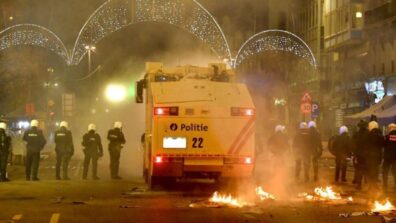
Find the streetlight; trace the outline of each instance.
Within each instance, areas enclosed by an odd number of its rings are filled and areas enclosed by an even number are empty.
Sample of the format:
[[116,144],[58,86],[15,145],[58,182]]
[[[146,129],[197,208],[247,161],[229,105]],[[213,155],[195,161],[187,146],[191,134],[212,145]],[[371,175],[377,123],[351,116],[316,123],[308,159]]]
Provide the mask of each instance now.
[[88,56],[88,73],[92,72],[91,71],[91,52],[95,52],[96,48],[94,45],[86,45],[85,48],[87,50]]
[[119,102],[124,101],[127,95],[127,91],[125,87],[126,86],[115,84],[111,84],[106,87],[105,94],[106,98],[111,102]]

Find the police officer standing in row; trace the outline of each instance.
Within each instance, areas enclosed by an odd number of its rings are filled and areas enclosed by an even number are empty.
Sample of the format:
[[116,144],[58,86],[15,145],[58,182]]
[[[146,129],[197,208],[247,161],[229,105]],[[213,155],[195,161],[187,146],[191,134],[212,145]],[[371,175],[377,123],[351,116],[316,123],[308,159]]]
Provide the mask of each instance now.
[[62,165],[63,173],[63,179],[66,180],[71,180],[68,176],[68,166],[71,158],[74,153],[74,147],[73,143],[72,134],[70,130],[68,130],[68,123],[64,121],[63,120],[60,124],[60,128],[55,132],[55,141],[56,147],[55,145],[56,157],[56,178],[57,180],[61,180],[60,171],[61,173],[61,167]]
[[348,128],[345,126],[341,126],[339,130],[339,135],[336,136],[334,140],[333,145],[331,149],[329,149],[332,154],[336,157],[335,180],[336,184],[340,179],[340,175],[342,183],[347,181],[346,177],[347,169],[347,158],[351,155],[352,151],[353,144],[351,139],[348,133]]
[[7,135],[6,130],[6,123],[2,122],[0,124],[0,182],[4,182],[8,181],[8,179],[6,175],[7,171],[6,172],[8,161],[8,157],[10,152],[11,146],[11,137]]
[[124,135],[122,131],[122,123],[118,121],[114,123],[114,128],[108,131],[107,139],[109,140],[109,144],[108,146],[110,157],[110,166],[111,178],[114,179],[122,179],[119,175],[119,169],[120,155],[123,144],[125,144],[126,143]]
[[352,139],[353,141],[354,148],[353,149],[353,154],[354,158],[353,159],[355,170],[355,174],[353,183],[355,183],[358,190],[361,190],[362,188],[363,177],[366,175],[367,169],[367,162],[365,158],[365,150],[366,140],[368,136],[369,131],[368,130],[368,123],[362,120],[358,123],[358,131],[354,134]]
[[26,145],[27,152],[26,155],[26,180],[31,181],[29,180],[37,181],[39,180],[38,176],[38,172],[40,159],[40,153],[41,151],[44,147],[46,143],[46,138],[45,140],[42,130],[38,129],[39,122],[36,120],[32,120],[30,126],[30,128],[24,132],[23,139],[27,144]]
[[368,125],[369,132],[365,140],[364,147],[365,164],[367,165],[365,176],[367,180],[370,192],[376,192],[374,191],[379,188],[377,184],[378,182],[379,168],[382,161],[382,154],[383,148],[385,144],[385,140],[382,134],[376,121],[371,121]]
[[309,180],[309,173],[310,165],[312,157],[312,152],[310,151],[311,135],[308,128],[307,123],[303,122],[301,123],[300,124],[299,129],[293,140],[293,144],[292,148],[293,148],[296,159],[295,174],[295,179],[298,180],[299,178],[302,166],[303,166],[304,170],[304,178],[307,183]]
[[388,125],[388,133],[385,138],[384,156],[383,161],[382,169],[383,185],[383,189],[386,191],[388,188],[388,175],[390,170],[391,170],[395,183],[396,181],[396,124],[393,123]]
[[99,158],[103,156],[103,149],[101,141],[101,137],[96,132],[96,126],[93,124],[89,124],[88,128],[88,132],[84,134],[83,138],[82,145],[84,148],[84,156],[85,154],[84,160],[83,179],[87,179],[87,177],[89,165],[92,159],[92,176],[94,180],[99,180],[99,177],[97,175],[97,162]]
[[321,139],[320,133],[318,132],[316,123],[314,121],[310,121],[308,124],[309,131],[311,136],[310,146],[310,150],[312,153],[312,160],[314,176],[314,181],[318,181],[319,161],[320,157],[322,156],[323,148],[322,144]]

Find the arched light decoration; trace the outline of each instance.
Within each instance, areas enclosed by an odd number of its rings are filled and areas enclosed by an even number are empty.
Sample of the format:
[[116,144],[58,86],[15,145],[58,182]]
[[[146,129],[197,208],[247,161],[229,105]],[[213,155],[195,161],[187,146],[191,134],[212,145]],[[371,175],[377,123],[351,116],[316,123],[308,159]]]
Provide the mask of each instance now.
[[25,45],[42,47],[48,49],[56,54],[62,58],[68,63],[69,59],[68,51],[60,38],[55,34],[51,31],[44,27],[38,25],[32,24],[19,24],[7,28],[0,32],[0,50],[4,50],[11,47]]
[[89,18],[80,31],[72,51],[71,64],[76,65],[81,61],[86,52],[84,46],[89,45],[96,45],[98,42],[109,34],[123,28],[137,23],[146,22],[158,22],[173,25],[183,29],[192,34],[205,43],[221,58],[226,59],[231,59],[230,49],[224,34],[219,25],[211,14],[199,3],[195,0],[108,0],[97,9]]
[[266,30],[261,32],[254,35],[250,38],[241,46],[233,63],[234,68],[240,65],[243,61],[252,56],[259,53],[266,51],[282,51],[291,53],[308,61],[315,69],[317,65],[315,57],[309,46],[298,36],[290,32],[283,30]]

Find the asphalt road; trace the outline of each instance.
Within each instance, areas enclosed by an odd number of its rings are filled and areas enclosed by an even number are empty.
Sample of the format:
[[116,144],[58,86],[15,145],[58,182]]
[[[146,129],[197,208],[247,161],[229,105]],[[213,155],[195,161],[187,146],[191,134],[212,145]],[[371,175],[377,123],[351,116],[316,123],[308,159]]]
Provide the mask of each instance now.
[[[148,190],[142,179],[138,177],[118,181],[111,180],[105,175],[98,181],[79,179],[80,167],[80,162],[76,161],[71,165],[72,181],[59,181],[53,180],[53,165],[51,161],[43,161],[41,167],[40,175],[41,181],[37,182],[28,182],[24,180],[23,167],[19,166],[11,166],[9,171],[12,182],[0,183],[0,222],[37,222],[41,223],[74,222],[82,223],[89,222],[142,222],[165,223],[186,222],[190,223],[229,222],[321,222],[325,223],[342,222],[368,222],[372,223],[381,222],[381,218],[377,216],[369,216],[341,218],[338,214],[356,211],[367,211],[371,208],[366,199],[367,191],[357,192],[348,184],[335,186],[335,190],[343,191],[345,196],[353,196],[356,202],[347,204],[340,204],[328,202],[305,202],[295,196],[290,196],[279,200],[258,202],[241,208],[219,207],[208,207],[206,202],[213,192],[217,190],[226,192],[222,186],[207,182],[182,182],[167,189]],[[303,184],[288,184],[288,190],[297,195],[298,192],[311,191],[318,183]],[[254,191],[254,188],[247,186],[242,188],[242,191]],[[107,170],[107,166],[101,166],[102,171]],[[395,194],[388,194],[392,200]],[[234,191],[227,191],[233,193],[239,193]],[[191,207],[192,202],[196,207]]]

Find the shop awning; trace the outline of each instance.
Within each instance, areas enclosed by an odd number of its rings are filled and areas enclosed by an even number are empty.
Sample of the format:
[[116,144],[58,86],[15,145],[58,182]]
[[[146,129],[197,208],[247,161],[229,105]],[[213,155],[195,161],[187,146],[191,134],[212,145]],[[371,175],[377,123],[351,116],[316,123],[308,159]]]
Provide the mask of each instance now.
[[389,108],[379,113],[377,117],[380,123],[386,125],[384,124],[395,123],[396,121],[396,104]]
[[381,101],[376,104],[375,104],[363,111],[353,115],[347,116],[344,117],[344,121],[348,124],[355,124],[360,120],[364,120],[369,121],[370,117],[373,115],[377,116],[378,120],[381,124],[386,124],[390,122],[386,121],[391,118],[394,119],[391,122],[395,121],[394,118],[396,115],[396,96],[385,96]]

